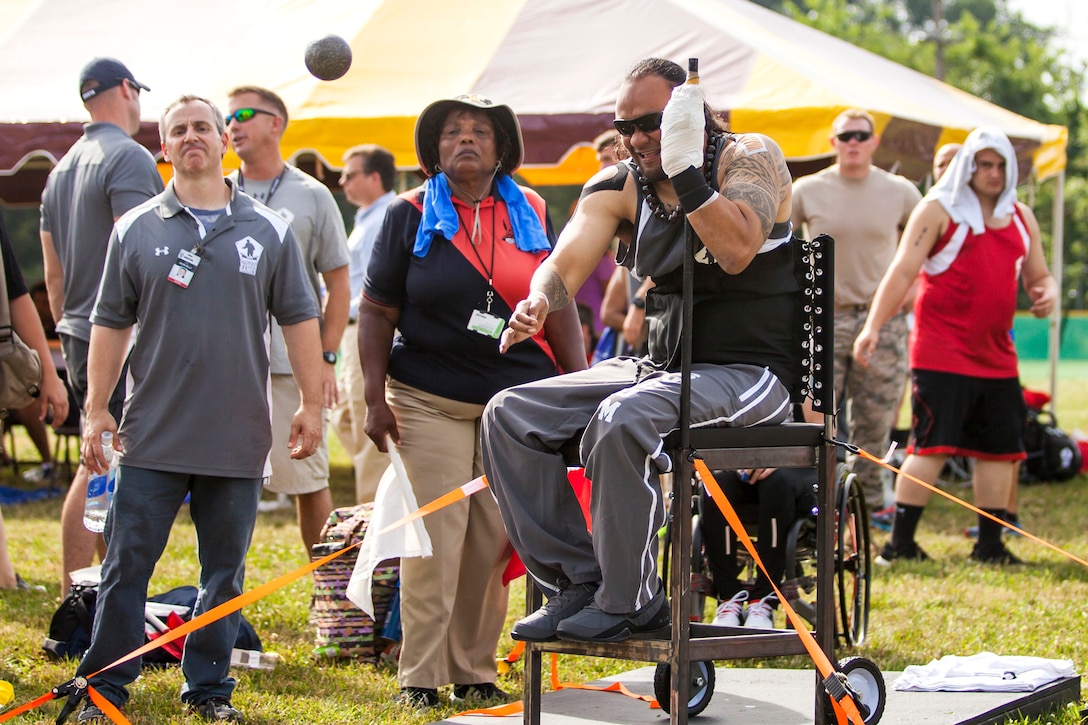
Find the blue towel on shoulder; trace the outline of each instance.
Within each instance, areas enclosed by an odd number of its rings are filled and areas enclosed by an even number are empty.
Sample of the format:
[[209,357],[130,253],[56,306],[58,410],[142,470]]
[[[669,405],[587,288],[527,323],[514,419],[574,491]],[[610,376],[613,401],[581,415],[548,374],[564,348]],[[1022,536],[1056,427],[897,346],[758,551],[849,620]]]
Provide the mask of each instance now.
[[[425,257],[429,251],[433,235],[437,234],[446,239],[452,239],[458,229],[460,221],[453,203],[450,187],[444,172],[428,179],[424,185],[424,196],[422,208],[422,219],[418,228],[413,249],[413,255],[420,258]],[[505,201],[512,227],[516,246],[521,251],[533,252],[550,250],[551,246],[539,218],[522,191],[508,175],[502,174],[495,182],[499,197]]]

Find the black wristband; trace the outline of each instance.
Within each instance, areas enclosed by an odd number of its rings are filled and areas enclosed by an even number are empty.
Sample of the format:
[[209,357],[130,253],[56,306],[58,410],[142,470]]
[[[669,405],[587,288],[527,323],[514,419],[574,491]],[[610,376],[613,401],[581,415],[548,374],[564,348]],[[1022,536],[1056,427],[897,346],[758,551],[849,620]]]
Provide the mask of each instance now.
[[687,214],[700,207],[713,196],[714,192],[707,182],[703,174],[702,169],[692,166],[679,174],[670,178],[673,188],[677,195],[681,207]]

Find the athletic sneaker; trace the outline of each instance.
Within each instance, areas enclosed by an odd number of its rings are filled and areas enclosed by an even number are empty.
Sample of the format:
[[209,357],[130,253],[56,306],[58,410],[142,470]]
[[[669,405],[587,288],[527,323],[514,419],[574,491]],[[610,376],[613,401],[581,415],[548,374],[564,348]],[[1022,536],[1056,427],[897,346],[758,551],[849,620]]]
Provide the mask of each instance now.
[[189,710],[208,721],[245,722],[242,714],[232,706],[230,700],[224,697],[212,697],[196,705],[190,705]]
[[511,631],[512,639],[520,641],[542,642],[558,640],[557,627],[563,620],[578,613],[592,601],[599,586],[596,582],[577,584],[569,584],[548,598],[544,605],[531,614],[515,623]]
[[76,723],[88,723],[105,725],[111,721],[99,707],[88,698],[84,704],[76,719]]
[[926,561],[931,558],[919,547],[913,543],[908,547],[904,549],[897,549],[892,546],[891,542],[887,542],[884,546],[880,554],[875,560],[875,563],[882,566],[891,566],[892,562],[896,560]]
[[715,617],[712,623],[715,626],[722,626],[737,627],[742,626],[744,619],[744,602],[746,602],[750,593],[746,590],[741,590],[734,595],[731,599],[719,602],[716,610]]
[[433,688],[409,687],[401,687],[399,694],[393,699],[396,704],[418,710],[426,710],[438,706],[439,700],[437,689]]
[[748,605],[744,624],[745,628],[764,629],[774,629],[774,609],[771,602],[777,602],[777,596],[771,593],[759,600],[757,600]]
[[475,683],[477,684],[459,685],[455,684],[450,695],[450,700],[454,702],[460,702],[465,700],[510,702],[511,698],[509,694],[502,690],[495,683]]
[[981,563],[1005,565],[1022,564],[1024,562],[1010,552],[1002,543],[995,547],[981,548],[976,542],[969,557],[972,560]]

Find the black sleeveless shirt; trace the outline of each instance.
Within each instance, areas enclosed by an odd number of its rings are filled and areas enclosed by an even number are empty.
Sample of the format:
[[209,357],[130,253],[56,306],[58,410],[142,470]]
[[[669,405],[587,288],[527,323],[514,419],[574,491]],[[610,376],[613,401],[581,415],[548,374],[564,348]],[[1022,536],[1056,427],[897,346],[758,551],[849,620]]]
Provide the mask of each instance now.
[[[749,364],[769,368],[791,391],[799,387],[802,364],[799,325],[801,286],[795,263],[796,242],[789,222],[774,225],[771,237],[745,270],[734,276],[723,271],[697,237],[694,270],[692,361],[696,363]],[[678,370],[680,366],[680,347],[684,237],[685,224],[677,222],[670,224],[652,215],[641,188],[637,185],[638,205],[631,245],[621,245],[616,261],[641,277],[652,276],[656,285],[646,297],[646,314],[649,325],[648,349],[651,364],[658,369]],[[711,140],[719,145],[711,175],[716,188],[718,169],[727,137],[715,136]]]

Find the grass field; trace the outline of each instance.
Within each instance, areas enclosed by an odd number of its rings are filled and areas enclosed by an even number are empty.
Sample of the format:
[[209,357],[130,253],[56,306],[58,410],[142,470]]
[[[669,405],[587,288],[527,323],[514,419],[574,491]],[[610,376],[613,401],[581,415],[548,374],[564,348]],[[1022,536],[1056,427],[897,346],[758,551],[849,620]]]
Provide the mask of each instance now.
[[[1028,564],[1004,569],[974,565],[966,560],[971,546],[961,529],[974,523],[972,514],[936,496],[920,526],[919,540],[934,561],[902,564],[875,572],[869,642],[855,651],[840,650],[839,655],[862,654],[889,672],[948,654],[966,655],[982,652],[1072,659],[1079,671],[1088,661],[1088,569],[1025,538],[1008,544]],[[311,579],[307,576],[245,609],[268,650],[280,653],[283,662],[273,671],[235,670],[239,683],[234,702],[254,724],[426,723],[456,714],[457,708],[441,707],[424,716],[402,711],[389,702],[397,690],[395,672],[387,668],[313,659],[314,634],[308,622]],[[31,700],[71,677],[74,665],[50,662],[39,649],[59,601],[59,497],[54,499],[4,508],[10,551],[18,571],[32,584],[45,586],[46,592],[0,592],[0,678],[14,684],[17,704]],[[1082,558],[1088,557],[1088,480],[1082,477],[1063,484],[1028,486],[1021,489],[1021,520],[1025,529]],[[247,586],[252,588],[307,563],[291,512],[262,513],[247,564]],[[131,722],[144,725],[195,722],[178,706],[179,670],[147,671],[134,686],[127,712]],[[176,522],[168,549],[151,584],[152,594],[196,581],[198,568],[193,527],[184,510]],[[1062,365],[1057,409],[1063,428],[1088,430],[1088,363]],[[582,682],[635,667],[642,663],[562,656],[559,676],[565,681]],[[353,479],[344,454],[332,437],[333,489],[336,505],[350,505]],[[1026,364],[1022,375],[1026,385],[1046,390],[1046,365]],[[810,667],[801,657],[731,663],[739,666]],[[13,722],[52,723],[60,706],[55,703]],[[500,679],[499,685],[514,694],[521,694],[521,664]],[[524,586],[519,581],[511,588],[510,622],[520,615]],[[1029,722],[1071,725],[1080,721],[1073,707],[1057,716]],[[0,485],[26,486],[6,467],[0,475]],[[954,484],[949,492],[970,499],[970,487]],[[20,455],[33,458],[28,442],[19,439]],[[498,646],[502,655],[513,643],[505,636]],[[873,543],[882,544],[886,537],[877,533]]]

